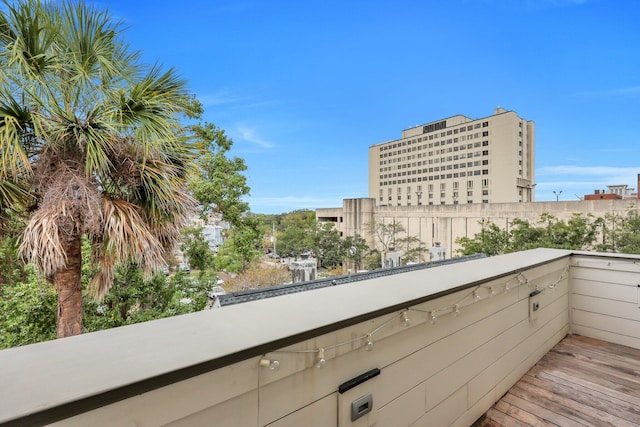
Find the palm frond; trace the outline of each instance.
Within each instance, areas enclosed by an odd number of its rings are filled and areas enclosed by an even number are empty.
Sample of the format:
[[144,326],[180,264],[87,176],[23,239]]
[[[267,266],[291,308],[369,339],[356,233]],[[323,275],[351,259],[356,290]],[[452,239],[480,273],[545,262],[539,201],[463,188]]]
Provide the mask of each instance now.
[[139,213],[139,207],[123,200],[103,198],[102,205],[104,222],[101,235],[102,245],[100,249],[101,258],[118,262],[132,260],[142,266],[148,278],[158,268],[164,265],[164,250],[161,243],[150,231],[145,219]]
[[7,10],[6,17],[3,21],[2,41],[3,55],[8,66],[13,67],[17,71],[35,78],[40,78],[56,59],[51,53],[56,36],[56,28],[54,24],[54,17],[44,11],[48,8],[43,3],[36,0],[27,0],[22,2],[17,2],[15,6],[6,4]]
[[38,209],[33,215],[27,225],[21,237],[21,242],[19,247],[19,251],[24,259],[29,263],[33,263],[46,277],[52,277],[55,272],[65,267],[67,260],[60,234],[59,217],[60,212],[53,212],[49,210]]

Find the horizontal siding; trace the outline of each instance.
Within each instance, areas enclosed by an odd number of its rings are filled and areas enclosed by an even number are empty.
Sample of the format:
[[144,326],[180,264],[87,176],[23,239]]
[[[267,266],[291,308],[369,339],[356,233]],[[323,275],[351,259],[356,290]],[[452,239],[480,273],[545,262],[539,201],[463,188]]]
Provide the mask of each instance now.
[[639,307],[640,287],[640,262],[636,259],[625,259],[621,258],[574,256],[571,262],[571,329],[574,333],[636,348],[640,348],[640,311]]
[[[568,257],[526,268],[499,278],[477,283],[480,301],[474,302],[469,288],[409,307],[410,325],[403,324],[399,311],[387,314],[266,353],[265,358],[279,361],[281,369],[274,371],[259,367],[259,356],[65,420],[63,425],[167,425],[178,426],[211,424],[282,427],[303,425],[316,426],[336,426],[338,417],[348,419],[350,401],[367,393],[373,394],[373,411],[350,426],[371,425],[423,426],[441,425],[468,426],[480,416],[570,330],[587,335],[609,334],[640,342],[640,328],[631,329],[639,320],[634,296],[636,272],[621,259],[607,266],[598,259],[588,258],[570,266]],[[380,369],[380,375],[343,394],[337,392],[338,385],[374,368]],[[529,315],[529,294],[536,289],[543,291],[536,297],[541,306],[534,320]],[[315,368],[318,348],[325,348],[326,365],[321,368]],[[373,351],[366,351],[363,336],[373,331]],[[456,316],[444,309],[458,302],[462,304],[460,314]],[[430,323],[430,310],[439,310],[437,323]],[[368,301],[386,296],[368,294]],[[622,265],[620,277],[611,269]]]

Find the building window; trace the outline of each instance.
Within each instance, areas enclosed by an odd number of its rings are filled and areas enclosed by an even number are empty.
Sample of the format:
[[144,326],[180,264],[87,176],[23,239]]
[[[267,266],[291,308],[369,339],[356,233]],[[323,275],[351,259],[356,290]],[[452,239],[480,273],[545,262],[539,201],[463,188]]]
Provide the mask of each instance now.
[[487,137],[488,135],[488,131],[483,131],[482,134],[483,137]]
[[487,121],[482,123],[482,127],[486,127],[489,126],[489,122]]

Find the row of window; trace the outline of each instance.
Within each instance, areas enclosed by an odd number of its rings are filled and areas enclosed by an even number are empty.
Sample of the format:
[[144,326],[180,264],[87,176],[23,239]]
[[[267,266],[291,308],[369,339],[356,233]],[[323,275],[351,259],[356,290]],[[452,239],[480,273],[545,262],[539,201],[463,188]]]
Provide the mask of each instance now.
[[[416,185],[415,192],[419,199],[423,192],[423,185]],[[481,184],[482,188],[489,188],[489,179],[482,179]],[[474,187],[474,180],[466,180],[466,186],[469,190]],[[460,182],[458,181],[451,182],[453,190],[458,190],[460,187]],[[442,182],[438,187],[440,191],[446,191],[447,187],[447,183]],[[433,192],[435,187],[434,184],[429,184],[425,187],[429,192]],[[406,193],[410,199],[412,192],[412,187],[408,186],[406,189]],[[397,187],[396,192],[398,194],[402,194],[402,187]],[[379,195],[382,196],[383,194],[383,189],[379,189]],[[391,195],[392,189],[388,187],[388,194]],[[458,194],[454,192],[454,196]],[[487,192],[482,194],[488,194]]]
[[[389,203],[386,204],[388,206],[394,206],[393,202],[389,198]],[[385,205],[385,202],[383,198],[380,198],[380,203],[381,205]],[[489,199],[482,199],[482,203],[487,204],[485,203],[489,203]],[[473,200],[469,199],[466,203],[470,204],[474,203]],[[434,205],[434,201],[428,201],[428,205]],[[453,204],[459,204],[458,200],[453,200]],[[440,205],[444,205],[447,203],[444,201],[440,201]],[[398,201],[397,206],[402,206],[402,205],[401,201]],[[419,206],[423,204],[420,200],[417,204]],[[408,202],[406,205],[411,206],[411,202]]]
[[[445,132],[441,132],[440,135],[442,136],[454,134],[461,133],[482,127],[488,127],[490,122],[486,121],[481,124],[479,123],[463,126],[459,128],[449,130]],[[441,121],[433,124],[423,126],[423,134],[434,132],[446,128],[446,121]],[[418,138],[418,142],[419,142],[421,138]]]
[[438,172],[448,170],[454,170],[474,167],[485,166],[489,165],[489,161],[490,160],[486,159],[481,161],[465,162],[440,166],[431,167],[412,171],[391,173],[389,174],[383,174],[379,175],[379,180],[390,178],[395,178],[401,176],[405,176],[413,174],[428,173]]
[[415,182],[421,182],[445,179],[476,176],[483,175],[488,175],[489,173],[488,169],[479,169],[475,170],[466,172],[456,172],[444,174],[438,174],[427,177],[421,177],[417,179],[408,179],[394,180],[382,181],[378,184],[382,187],[386,187],[392,185]]
[[[390,166],[379,168],[379,172],[386,172],[403,169],[419,167],[425,165],[430,165],[450,162],[474,158],[472,157],[489,156],[489,150],[484,150],[471,153],[468,156],[465,154],[443,157],[410,163],[402,164],[395,166]],[[465,163],[470,167],[472,163],[476,166],[480,164],[478,160],[477,162],[463,162],[458,164],[463,168]],[[487,165],[489,161],[487,158],[481,161],[483,165]],[[417,171],[413,171],[410,173],[421,173],[421,169],[417,169]],[[451,169],[451,164],[445,166],[449,169]],[[428,169],[422,169],[424,174]],[[433,168],[429,168],[429,172],[431,173]],[[457,169],[457,163],[454,168]],[[444,171],[445,165],[442,166]]]
[[[399,144],[396,144],[381,147],[379,157],[381,158],[394,157],[406,153],[430,149],[436,147],[468,141],[475,139],[484,138],[489,136],[488,130],[483,132],[470,135],[467,137],[463,136],[459,138],[450,138],[446,140],[439,141],[410,148],[398,149],[397,151],[385,152],[385,148],[397,146]],[[469,144],[459,144],[461,145],[450,148],[453,151],[458,151],[466,148],[469,149],[475,145]],[[488,145],[488,141],[483,141],[483,145]],[[476,141],[475,146],[478,147],[480,143]]]
[[[437,174],[432,176],[424,177],[406,178],[379,182],[379,186],[384,187],[401,184],[432,181],[441,179],[460,178],[483,175],[488,175],[489,173],[488,169],[484,169],[480,170],[466,171],[443,174]],[[403,172],[400,176],[411,175],[411,173]],[[519,176],[523,176],[521,168],[518,172]]]

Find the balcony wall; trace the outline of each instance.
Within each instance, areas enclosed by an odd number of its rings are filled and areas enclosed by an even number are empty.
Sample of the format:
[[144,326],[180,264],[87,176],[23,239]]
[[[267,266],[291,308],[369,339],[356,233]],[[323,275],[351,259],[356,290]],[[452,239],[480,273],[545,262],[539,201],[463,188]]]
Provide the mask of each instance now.
[[[640,258],[540,249],[347,284],[50,342],[0,352],[0,423],[23,425],[59,421],[60,425],[160,425],[281,426],[446,425],[467,426],[480,416],[569,331],[640,348],[637,275]],[[372,410],[351,422],[351,402],[370,393]],[[345,391],[348,381],[368,372],[372,377]],[[533,302],[538,302],[539,310],[530,312]]]

